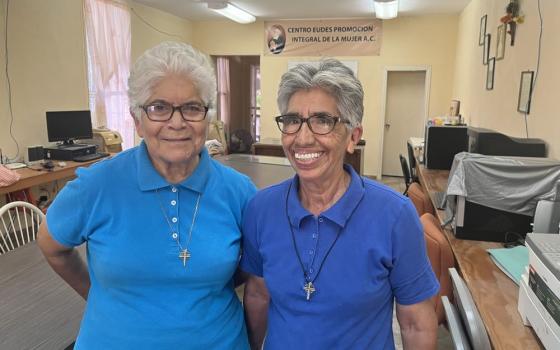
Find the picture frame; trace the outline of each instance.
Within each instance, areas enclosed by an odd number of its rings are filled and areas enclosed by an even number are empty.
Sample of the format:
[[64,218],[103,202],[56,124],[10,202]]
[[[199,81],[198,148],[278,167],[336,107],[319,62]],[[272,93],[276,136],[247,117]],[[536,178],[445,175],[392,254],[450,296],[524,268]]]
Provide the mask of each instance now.
[[479,46],[483,46],[484,44],[486,32],[487,20],[487,15],[483,15],[485,16],[482,16],[480,21],[479,40]]
[[504,24],[500,24],[497,29],[496,48],[496,60],[500,60],[504,58],[505,54],[506,30],[506,25]]
[[487,67],[486,84],[486,90],[493,90],[494,84],[495,61],[495,57],[491,57],[493,58],[489,58]]
[[527,114],[531,113],[530,112],[531,98],[533,85],[534,71],[523,71],[521,74],[520,85],[519,90],[518,105],[517,110],[522,113]]
[[485,37],[483,49],[483,65],[487,65],[490,54],[490,50],[491,36],[490,34],[486,34]]

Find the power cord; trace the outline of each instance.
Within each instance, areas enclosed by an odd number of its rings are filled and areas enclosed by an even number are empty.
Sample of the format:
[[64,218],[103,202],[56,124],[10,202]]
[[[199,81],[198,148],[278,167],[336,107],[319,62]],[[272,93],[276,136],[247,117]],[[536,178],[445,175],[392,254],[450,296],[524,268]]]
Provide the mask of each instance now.
[[178,35],[170,33],[160,30],[151,24],[143,18],[137,13],[133,7],[130,8],[130,9],[133,14],[137,17],[144,23],[151,28],[160,33],[166,35],[178,38],[182,41],[185,39],[183,38]]
[[[540,0],[537,0],[538,11],[540,24],[537,57],[537,64],[534,77],[531,88],[531,93],[530,100],[533,104],[533,97],[535,90],[535,88],[538,77],[540,67],[541,53],[542,42],[543,26],[543,21],[541,9],[541,4]],[[528,122],[527,113],[525,112],[524,114],[526,134],[526,138],[529,138],[528,127]]]

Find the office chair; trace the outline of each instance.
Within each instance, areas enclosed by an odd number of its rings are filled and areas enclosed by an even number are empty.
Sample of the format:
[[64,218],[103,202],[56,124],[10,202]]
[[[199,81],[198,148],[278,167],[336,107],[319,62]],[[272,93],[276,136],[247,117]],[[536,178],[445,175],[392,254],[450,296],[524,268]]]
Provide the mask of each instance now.
[[420,184],[416,182],[412,182],[409,186],[407,194],[411,200],[417,211],[419,216],[420,217],[426,213],[435,214],[434,208],[428,196],[423,190]]
[[402,193],[405,195],[407,194],[409,186],[412,181],[412,180],[409,169],[407,160],[406,159],[402,154],[399,154],[399,157],[403,174],[404,179],[405,183],[405,191]]
[[27,202],[20,201],[16,201],[7,204],[0,208],[0,255],[4,254],[36,239],[37,234],[40,223],[44,220],[45,216],[39,208]]
[[426,244],[427,252],[433,271],[440,284],[440,290],[438,294],[432,298],[437,316],[438,320],[438,324],[444,323],[446,319],[441,297],[446,296],[453,302],[453,289],[449,271],[449,268],[454,268],[455,264],[455,260],[451,246],[446,237],[436,217],[429,213],[425,213],[420,219],[423,227]]
[[418,182],[418,178],[416,172],[416,160],[414,154],[414,150],[412,146],[409,142],[407,142],[407,146],[408,158],[410,172],[412,180],[410,181],[414,182]]
[[229,149],[230,153],[251,153],[252,146],[254,141],[252,136],[250,132],[244,129],[237,129],[231,133],[230,138]]

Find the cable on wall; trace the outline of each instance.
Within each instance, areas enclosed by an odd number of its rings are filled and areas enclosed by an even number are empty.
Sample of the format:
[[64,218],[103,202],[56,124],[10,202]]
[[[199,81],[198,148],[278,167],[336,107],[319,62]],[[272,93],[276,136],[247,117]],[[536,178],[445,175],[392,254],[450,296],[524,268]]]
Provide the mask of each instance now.
[[9,61],[8,46],[8,26],[9,10],[10,0],[7,0],[6,3],[5,30],[5,71],[7,84],[8,94],[8,104],[10,117],[9,132],[11,138],[16,145],[16,155],[12,158],[7,158],[8,162],[17,160],[19,156],[19,152],[20,150],[19,145],[13,133],[13,123],[14,121],[12,105],[12,98],[11,85],[8,66]]
[[[540,23],[539,38],[538,42],[537,59],[537,63],[535,71],[534,79],[532,83],[530,100],[533,104],[533,97],[535,90],[536,83],[538,78],[540,66],[541,52],[542,41],[543,27],[543,21],[541,9],[541,4],[540,0],[537,0],[538,11]],[[529,138],[528,129],[528,122],[527,113],[524,113],[526,134],[526,137]]]
[[166,32],[159,29],[154,26],[147,21],[138,14],[132,6],[130,9],[133,14],[137,17],[144,23],[151,28],[160,33],[165,35],[174,37],[179,38],[182,42],[184,39],[184,38],[178,35]]

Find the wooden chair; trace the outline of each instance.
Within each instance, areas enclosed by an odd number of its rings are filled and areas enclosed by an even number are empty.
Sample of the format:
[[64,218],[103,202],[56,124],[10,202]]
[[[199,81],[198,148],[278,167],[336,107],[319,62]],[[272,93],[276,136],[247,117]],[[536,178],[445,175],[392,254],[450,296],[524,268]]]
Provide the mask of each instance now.
[[0,255],[4,254],[36,239],[39,225],[44,220],[45,216],[39,208],[27,202],[19,201],[15,201],[7,204],[0,208]]
[[420,184],[414,182],[409,185],[407,193],[408,196],[411,200],[417,211],[420,217],[426,213],[435,214],[435,210],[427,194],[423,190]]
[[446,296],[453,303],[453,288],[448,268],[455,267],[455,260],[451,246],[444,233],[437,218],[430,213],[426,213],[420,218],[424,231],[424,235],[427,249],[427,253],[434,272],[440,284],[440,292],[432,298],[434,302],[439,325],[444,323],[446,319],[441,297]]

